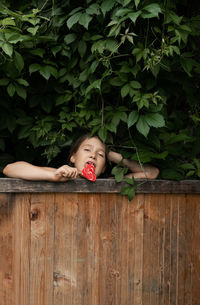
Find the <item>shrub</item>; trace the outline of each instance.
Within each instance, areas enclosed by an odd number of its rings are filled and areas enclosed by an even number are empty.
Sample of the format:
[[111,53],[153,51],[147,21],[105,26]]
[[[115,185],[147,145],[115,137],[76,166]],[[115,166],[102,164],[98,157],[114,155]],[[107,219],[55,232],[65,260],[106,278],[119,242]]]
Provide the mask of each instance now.
[[15,2],[7,1],[0,5],[0,94],[1,98],[0,127],[1,131],[0,146],[0,164],[2,169],[8,162],[21,159],[40,164],[50,163],[54,165],[66,163],[66,155],[69,147],[76,137],[86,131],[96,134],[111,147],[118,150],[125,156],[143,163],[150,162],[161,168],[160,177],[164,179],[194,179],[200,177],[199,112],[199,80],[200,76],[199,49],[200,15],[194,4],[192,10],[187,1],[135,0],[101,0],[88,1],[61,1],[57,4],[53,1],[47,1],[42,4],[32,1],[28,4],[24,1]]

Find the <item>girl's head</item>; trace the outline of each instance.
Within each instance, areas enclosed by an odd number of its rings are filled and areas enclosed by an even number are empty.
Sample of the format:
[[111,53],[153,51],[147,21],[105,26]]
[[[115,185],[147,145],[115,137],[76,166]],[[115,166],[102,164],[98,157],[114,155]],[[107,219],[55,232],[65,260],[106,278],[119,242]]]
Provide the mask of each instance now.
[[74,165],[78,170],[80,172],[82,171],[86,164],[90,163],[94,165],[95,169],[95,173],[97,177],[102,173],[104,172],[106,164],[106,147],[104,143],[96,136],[91,137],[90,134],[86,134],[78,139],[72,148],[70,154],[70,162],[74,164]]

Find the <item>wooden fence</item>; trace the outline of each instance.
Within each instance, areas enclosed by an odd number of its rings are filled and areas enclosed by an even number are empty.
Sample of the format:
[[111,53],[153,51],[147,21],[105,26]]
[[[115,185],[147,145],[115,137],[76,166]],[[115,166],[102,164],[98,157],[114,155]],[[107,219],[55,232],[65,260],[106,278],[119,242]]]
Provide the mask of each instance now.
[[15,179],[1,179],[0,180],[0,305],[200,305],[200,181],[190,181],[174,182],[157,180],[144,182],[138,181],[138,189],[137,194],[131,202],[119,194],[121,186],[112,180],[99,179],[93,184],[83,179],[79,179],[65,183],[31,182]]

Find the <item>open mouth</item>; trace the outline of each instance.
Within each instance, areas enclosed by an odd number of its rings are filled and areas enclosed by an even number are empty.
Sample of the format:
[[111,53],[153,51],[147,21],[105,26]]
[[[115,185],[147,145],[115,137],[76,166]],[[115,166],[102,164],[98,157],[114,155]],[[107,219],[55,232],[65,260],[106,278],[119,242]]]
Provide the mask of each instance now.
[[96,169],[96,164],[94,162],[90,161],[86,162],[86,164],[92,164]]

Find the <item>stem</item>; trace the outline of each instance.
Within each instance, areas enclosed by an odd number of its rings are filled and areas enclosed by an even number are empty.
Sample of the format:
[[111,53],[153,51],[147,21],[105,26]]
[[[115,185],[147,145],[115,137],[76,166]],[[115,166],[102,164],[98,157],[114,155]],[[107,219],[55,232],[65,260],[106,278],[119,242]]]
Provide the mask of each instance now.
[[102,96],[101,94],[102,110],[101,108],[102,113],[101,122],[102,128],[104,125],[104,106],[105,106],[103,97]]
[[142,164],[140,160],[140,159],[139,155],[138,150],[135,144],[131,134],[129,128],[128,129],[130,139],[133,144],[133,145],[135,148],[138,161],[143,172],[147,180],[148,180],[147,175],[146,177],[146,173]]
[[147,44],[149,29],[149,18],[147,21],[147,28],[145,40],[145,50],[147,48]]

